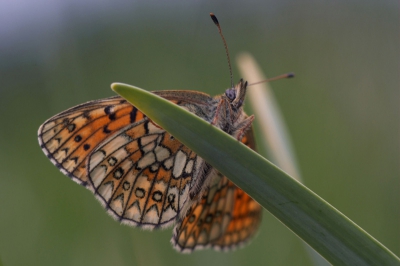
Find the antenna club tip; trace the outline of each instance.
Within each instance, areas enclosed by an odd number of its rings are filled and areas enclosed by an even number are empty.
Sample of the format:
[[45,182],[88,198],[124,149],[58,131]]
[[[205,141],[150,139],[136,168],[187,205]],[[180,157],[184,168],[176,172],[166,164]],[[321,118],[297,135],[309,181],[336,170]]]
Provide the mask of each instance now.
[[295,77],[295,73],[291,72],[287,74],[287,78],[291,78]]
[[215,13],[210,13],[210,16],[213,21],[215,25],[219,25],[219,24],[218,20],[214,14]]

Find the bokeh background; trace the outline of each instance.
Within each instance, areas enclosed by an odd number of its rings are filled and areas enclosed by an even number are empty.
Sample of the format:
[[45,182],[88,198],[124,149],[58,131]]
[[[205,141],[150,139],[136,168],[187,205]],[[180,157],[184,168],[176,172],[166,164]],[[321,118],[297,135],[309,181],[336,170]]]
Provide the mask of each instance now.
[[[296,73],[296,79],[278,81],[272,85],[290,132],[305,184],[359,225],[396,254],[400,254],[400,224],[399,69],[400,48],[399,2],[394,0],[284,1],[194,1],[16,0],[2,0],[0,4],[0,256],[3,265],[293,265],[312,265],[312,261],[300,239],[266,211],[258,237],[249,246],[232,253],[220,253],[208,250],[181,256],[170,245],[171,230],[151,232],[120,225],[107,215],[91,193],[62,175],[43,154],[37,142],[37,128],[48,118],[68,108],[86,101],[114,95],[109,86],[112,82],[124,82],[150,90],[189,89],[214,94],[222,93],[230,84],[224,49],[220,37],[208,14],[213,11],[220,20],[233,60],[241,51],[249,51],[256,58],[267,75],[272,76],[291,71]],[[233,62],[235,82],[240,78]]]

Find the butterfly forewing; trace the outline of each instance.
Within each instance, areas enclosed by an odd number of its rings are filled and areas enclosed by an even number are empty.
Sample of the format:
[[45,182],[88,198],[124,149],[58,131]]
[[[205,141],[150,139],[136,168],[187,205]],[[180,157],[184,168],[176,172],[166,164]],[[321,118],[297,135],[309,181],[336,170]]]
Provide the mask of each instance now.
[[86,162],[89,155],[96,146],[115,132],[124,127],[130,124],[143,119],[143,114],[121,97],[113,97],[107,99],[88,102],[69,109],[47,120],[39,129],[38,133],[39,143],[42,149],[47,156],[63,173],[71,178],[76,182],[85,186],[89,183],[86,172]]
[[[142,120],[145,116],[123,98],[117,96],[105,99],[92,101],[71,108],[49,119],[39,128],[38,133],[39,144],[46,155],[51,161],[55,165],[59,168],[61,172],[73,179],[76,182],[85,186],[88,186],[88,178],[86,172],[86,162],[89,155],[95,147],[114,133],[119,130],[131,124]],[[154,93],[159,93],[164,97],[176,103],[188,103],[184,99],[188,98],[189,91],[165,91]],[[206,105],[208,100],[212,98],[203,93],[193,92],[193,99],[202,105]]]

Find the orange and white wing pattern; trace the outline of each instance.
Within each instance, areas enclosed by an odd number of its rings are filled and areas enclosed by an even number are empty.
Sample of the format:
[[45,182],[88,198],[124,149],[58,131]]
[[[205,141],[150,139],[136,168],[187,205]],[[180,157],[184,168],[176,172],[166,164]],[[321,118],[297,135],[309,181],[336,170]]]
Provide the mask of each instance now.
[[123,129],[101,143],[90,156],[87,167],[89,179],[92,184],[96,196],[112,216],[123,223],[150,229],[167,226],[174,223],[188,197],[188,193],[194,170],[200,159],[197,155],[171,136],[168,132],[154,125],[150,120],[146,118]]
[[[69,109],[49,119],[39,128],[38,137],[41,148],[54,165],[58,167],[60,171],[78,183],[86,187],[93,192],[107,210],[110,215],[121,222],[149,229],[168,226],[174,222],[186,201],[191,180],[195,169],[202,159],[186,147],[164,130],[155,125],[142,113],[121,97],[113,97],[105,99],[88,102]],[[170,101],[177,103],[175,99]]]
[[[210,186],[205,192],[201,200],[190,208],[185,217],[174,229],[174,233],[171,241],[175,249],[181,252],[188,253],[194,250],[212,247],[217,250],[222,250],[227,251],[243,245],[249,241],[257,232],[261,221],[262,209],[260,205],[242,190],[221,174],[217,173],[213,178],[214,182]],[[251,129],[241,141],[253,148],[254,146]]]
[[39,128],[38,133],[39,143],[43,151],[53,164],[57,166],[61,172],[68,176],[76,182],[88,188],[88,178],[86,172],[86,164],[88,156],[96,146],[115,132],[128,125],[142,120],[145,116],[124,99],[118,96],[101,100],[97,100],[88,102],[69,109],[49,119]]
[[227,251],[242,246],[247,243],[256,235],[261,221],[262,213],[262,209],[260,205],[242,190],[234,185],[230,180],[229,182],[230,186],[234,187],[234,194],[233,198],[234,204],[232,214],[231,212],[232,217],[223,235],[217,240],[212,243],[212,247],[217,250],[222,250]]
[[[47,120],[39,129],[38,135],[40,146],[49,159],[67,176],[92,191],[110,215],[120,222],[148,229],[167,227],[177,221],[172,240],[174,247],[181,252],[189,252],[196,249],[208,247],[223,250],[232,249],[248,241],[257,231],[261,218],[262,208],[255,201],[230,181],[215,170],[204,170],[206,162],[160,127],[156,125],[142,113],[121,97],[112,97],[107,99],[92,101],[69,109]],[[213,98],[203,93],[191,91],[162,91],[154,93],[177,104],[210,122],[218,118],[220,128],[232,135],[236,129],[245,132],[251,125],[252,117],[246,117],[241,108],[245,91],[240,94],[241,88],[245,89],[247,84],[241,80],[237,86],[231,89],[224,95]],[[253,134],[250,129],[241,141],[254,149]],[[236,97],[240,103],[234,106]],[[199,193],[194,196],[189,193]]]

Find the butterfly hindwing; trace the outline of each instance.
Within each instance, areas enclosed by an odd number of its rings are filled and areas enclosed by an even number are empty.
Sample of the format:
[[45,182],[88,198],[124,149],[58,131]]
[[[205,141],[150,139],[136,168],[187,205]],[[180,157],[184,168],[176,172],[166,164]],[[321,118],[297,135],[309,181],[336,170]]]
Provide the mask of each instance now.
[[[175,249],[181,252],[190,252],[194,250],[209,247],[220,250],[230,250],[242,245],[252,238],[257,231],[261,220],[262,210],[261,206],[254,200],[224,176],[217,172],[213,178],[213,182],[205,192],[201,200],[191,207],[182,221],[178,223],[174,229],[174,234],[171,241]],[[250,129],[241,141],[254,149],[254,141],[252,132]]]
[[215,181],[205,192],[201,200],[190,207],[185,217],[181,222],[177,224],[174,230],[174,234],[172,239],[172,243],[177,250],[183,252],[190,252],[196,249],[206,248],[221,237],[231,219],[231,212],[233,208],[233,202],[231,199],[233,196],[234,188],[228,186],[229,180],[225,177],[218,173],[218,177],[212,177]]
[[230,221],[223,235],[217,240],[212,243],[213,248],[219,250],[229,250],[234,249],[241,246],[245,244],[257,233],[261,220],[262,213],[262,209],[260,205],[247,194],[242,190],[234,185],[230,180],[230,186],[234,186],[233,207],[232,216]]
[[167,226],[174,222],[186,200],[190,184],[196,164],[197,155],[171,136],[168,132],[154,125],[150,120],[146,118],[121,130],[103,142],[95,149],[89,158],[88,165],[88,176],[97,197],[112,216],[121,222],[150,229]]

